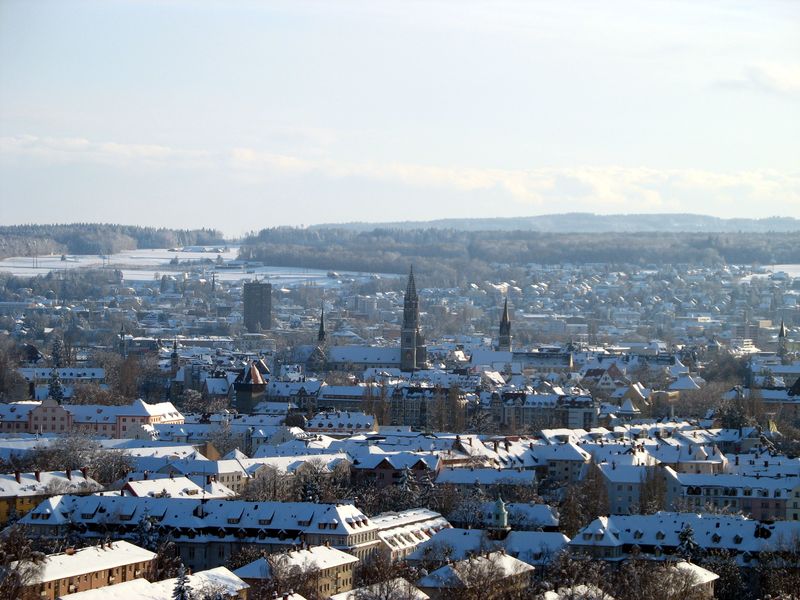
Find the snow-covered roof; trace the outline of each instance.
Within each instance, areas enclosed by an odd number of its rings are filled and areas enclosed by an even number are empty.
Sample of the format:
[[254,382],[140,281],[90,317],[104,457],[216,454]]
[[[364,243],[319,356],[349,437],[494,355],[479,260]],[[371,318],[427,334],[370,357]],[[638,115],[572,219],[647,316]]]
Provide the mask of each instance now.
[[[303,570],[323,570],[356,563],[360,560],[352,555],[332,547],[326,546],[313,546],[273,555],[271,559],[286,567],[297,567]],[[262,557],[234,571],[237,576],[243,579],[253,580],[262,579],[271,579],[272,575],[268,561]]]
[[74,551],[48,555],[42,564],[41,569],[35,571],[31,584],[37,584],[76,576],[101,570],[110,569],[130,564],[149,561],[155,558],[155,553],[122,540],[118,540],[110,543],[97,546],[91,546]]
[[450,468],[440,471],[436,479],[437,484],[469,485],[477,483],[483,485],[499,485],[508,484],[531,485],[535,479],[535,472],[531,470],[523,470],[480,468],[473,469],[469,468]]
[[439,568],[420,579],[417,583],[418,587],[437,589],[452,589],[463,588],[479,584],[479,582],[472,581],[470,575],[480,571],[490,572],[495,576],[502,578],[533,572],[533,567],[503,552],[491,552],[486,556],[471,557]]
[[26,496],[36,496],[55,493],[69,493],[98,491],[103,487],[90,477],[85,477],[80,470],[73,470],[68,472],[62,471],[50,472],[46,471],[30,473],[20,473],[0,474],[0,498],[6,498]]
[[396,578],[384,582],[351,590],[330,596],[330,600],[358,600],[362,598],[377,598],[388,597],[406,600],[428,600],[429,596],[420,590],[403,578]]

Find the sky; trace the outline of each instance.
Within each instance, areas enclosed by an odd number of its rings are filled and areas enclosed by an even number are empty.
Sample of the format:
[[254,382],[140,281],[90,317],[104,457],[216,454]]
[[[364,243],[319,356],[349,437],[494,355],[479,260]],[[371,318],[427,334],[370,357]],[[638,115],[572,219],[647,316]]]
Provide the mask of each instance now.
[[99,221],[177,227],[213,227],[233,235],[278,225],[306,225],[325,222],[421,220],[451,217],[508,217],[569,212],[630,213],[692,212],[725,217],[800,216],[800,3],[794,1],[724,2],[686,0],[474,2],[470,0],[437,1],[61,0],[0,0],[0,223]]

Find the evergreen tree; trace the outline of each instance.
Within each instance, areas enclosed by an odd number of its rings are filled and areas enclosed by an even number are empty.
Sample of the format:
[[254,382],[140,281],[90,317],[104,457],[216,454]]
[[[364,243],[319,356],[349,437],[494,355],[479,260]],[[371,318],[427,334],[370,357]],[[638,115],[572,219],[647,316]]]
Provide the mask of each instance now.
[[135,532],[135,543],[139,546],[151,551],[156,551],[159,545],[159,536],[156,528],[154,524],[154,520],[147,509],[145,509],[137,525]]
[[53,367],[48,386],[48,397],[54,399],[59,405],[64,401],[64,390],[57,369]]
[[53,368],[60,368],[65,366],[64,362],[64,345],[62,339],[59,337],[54,340],[51,349],[51,360]]
[[438,505],[436,494],[435,485],[430,475],[430,471],[426,468],[419,482],[418,502],[419,506],[426,508],[433,509]]
[[676,550],[677,555],[691,562],[697,562],[701,555],[701,549],[694,537],[694,533],[693,529],[689,523],[686,523],[684,527],[679,534],[679,544]]
[[182,563],[179,568],[173,593],[172,600],[192,600],[192,595],[188,583],[188,576],[187,576],[185,567]]
[[320,500],[320,487],[315,478],[308,478],[304,480],[302,488],[302,501],[307,502],[318,503]]

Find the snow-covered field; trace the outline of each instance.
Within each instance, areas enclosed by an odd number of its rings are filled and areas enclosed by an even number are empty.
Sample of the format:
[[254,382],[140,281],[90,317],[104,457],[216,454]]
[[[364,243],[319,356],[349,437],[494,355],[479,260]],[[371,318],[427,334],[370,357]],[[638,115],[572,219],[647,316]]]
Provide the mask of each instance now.
[[[218,280],[233,281],[258,278],[282,285],[288,285],[313,281],[321,285],[334,285],[338,283],[337,279],[328,277],[325,271],[284,267],[253,267],[230,269],[217,267],[213,264],[202,265],[203,260],[210,259],[216,261],[218,254],[214,252],[205,252],[171,251],[167,249],[145,249],[127,251],[111,255],[105,258],[99,255],[67,255],[65,260],[61,260],[61,255],[48,255],[36,257],[12,257],[0,261],[0,271],[9,272],[19,276],[30,276],[46,274],[51,271],[62,271],[67,269],[92,267],[97,268],[105,267],[121,270],[125,279],[131,281],[143,281],[152,280],[164,274],[180,273],[196,269],[204,270],[209,278],[214,271]],[[226,262],[237,259],[238,247],[231,247],[220,255]],[[341,278],[364,277],[364,274],[340,273]],[[177,256],[181,266],[169,265],[170,261]],[[187,261],[197,265],[185,265]]]

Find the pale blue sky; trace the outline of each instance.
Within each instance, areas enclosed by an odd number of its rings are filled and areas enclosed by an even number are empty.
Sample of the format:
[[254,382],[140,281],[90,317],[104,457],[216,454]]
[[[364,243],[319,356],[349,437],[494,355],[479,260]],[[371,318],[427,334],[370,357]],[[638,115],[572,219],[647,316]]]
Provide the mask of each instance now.
[[696,212],[725,216],[800,216],[800,2],[633,1],[629,2],[449,2],[177,0],[0,0],[0,222],[106,221],[173,226],[213,226],[232,234],[278,224],[524,215],[564,212]]

